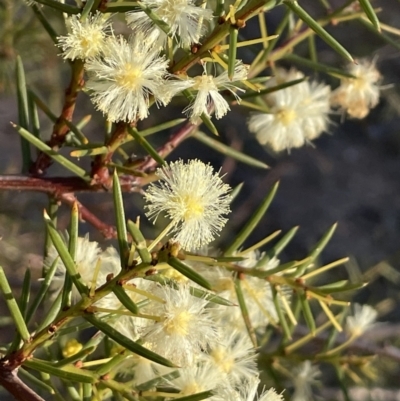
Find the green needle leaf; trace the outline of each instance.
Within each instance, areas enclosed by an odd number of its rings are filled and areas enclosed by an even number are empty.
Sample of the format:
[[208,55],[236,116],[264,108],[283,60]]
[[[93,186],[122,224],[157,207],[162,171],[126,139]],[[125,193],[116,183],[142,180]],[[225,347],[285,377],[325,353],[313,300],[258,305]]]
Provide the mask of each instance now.
[[204,113],[200,116],[200,117],[203,122],[205,125],[214,135],[219,136],[218,130],[217,129],[209,116]]
[[291,333],[283,311],[283,309],[279,300],[279,297],[278,292],[275,287],[275,286],[271,285],[271,289],[273,297],[273,301],[279,320],[284,335],[284,339],[287,341],[291,340]]
[[20,126],[13,123],[11,123],[14,128],[18,131],[20,135],[44,153],[51,157],[55,161],[78,176],[87,181],[91,180],[84,169],[76,165],[66,158],[51,148],[27,130]]
[[300,302],[303,315],[307,325],[312,333],[315,333],[316,327],[314,318],[311,309],[309,300],[307,299],[306,292],[302,293],[298,292],[298,298]]
[[235,304],[228,300],[221,297],[217,295],[211,294],[198,288],[192,287],[190,287],[189,290],[191,294],[192,295],[201,299],[204,299],[212,303],[213,303],[226,306],[235,306]]
[[0,267],[0,288],[4,295],[5,300],[8,308],[17,330],[22,339],[26,342],[30,340],[30,335],[24,320],[23,316],[19,307],[16,300],[13,295],[9,284],[3,269],[4,268]]
[[311,252],[309,256],[314,260],[319,256],[328,243],[332,237],[336,229],[337,225],[337,223],[335,223],[323,236],[320,240],[314,247]]
[[[69,135],[71,135],[71,133],[75,134],[74,140],[75,139],[81,144],[87,144],[88,140],[80,129],[85,126],[85,122],[89,119],[85,117],[81,122],[76,125],[67,119],[63,119],[63,122],[67,125],[71,132]],[[53,123],[57,123],[56,122],[58,118],[50,109],[44,102],[32,89],[28,89],[29,97],[36,105],[36,106],[40,108]]]
[[296,226],[289,230],[273,247],[273,248],[268,251],[265,256],[261,259],[259,263],[260,265],[267,261],[267,259],[271,259],[274,257],[279,255],[290,242],[294,236],[297,232],[299,228],[300,227]]
[[351,283],[347,280],[343,280],[338,282],[319,287],[314,291],[322,294],[326,294],[328,295],[332,293],[339,292],[339,293],[347,291],[352,291],[360,289],[366,286],[368,284],[366,283]]
[[71,217],[69,229],[69,242],[68,249],[70,254],[75,261],[76,257],[77,245],[78,237],[79,215],[79,210],[76,201],[73,205],[71,212]]
[[33,359],[26,360],[23,364],[24,367],[39,371],[40,372],[48,373],[48,374],[62,378],[62,379],[80,383],[93,383],[97,382],[99,378],[94,372],[78,368],[72,365],[67,365],[60,368],[50,364],[46,361],[41,360],[33,358]]
[[244,242],[252,232],[260,221],[268,209],[278,189],[279,183],[276,183],[272,188],[265,198],[261,204],[254,213],[249,219],[247,223],[239,233],[233,243],[227,249],[224,254],[226,256],[231,256]]
[[165,161],[151,145],[145,138],[140,135],[136,128],[130,127],[128,127],[128,132],[137,142],[157,163],[161,165],[165,165]]
[[129,246],[126,227],[125,220],[125,214],[121,188],[119,178],[116,170],[114,170],[113,179],[113,196],[116,224],[117,233],[119,248],[121,262],[121,266],[123,267],[127,266],[127,262],[129,255]]
[[63,12],[70,15],[77,14],[78,14],[82,11],[78,7],[62,3],[58,1],[52,0],[34,0],[38,3],[48,6],[52,8]]
[[332,67],[318,62],[314,62],[308,59],[298,56],[294,54],[286,54],[283,58],[292,62],[300,64],[310,68],[314,70],[323,72],[330,75],[340,78],[342,77],[351,78],[356,78],[352,74],[337,68]]
[[83,21],[85,20],[91,11],[95,0],[87,0],[82,11],[80,20]]
[[369,20],[363,18],[358,20],[360,22],[367,28],[373,32],[373,33],[377,34],[379,38],[383,40],[397,49],[400,49],[400,43],[393,39],[388,35],[382,32],[379,33],[371,23]]
[[82,386],[82,390],[83,396],[82,401],[90,401],[92,400],[93,386],[89,383],[83,383]]
[[84,315],[85,319],[98,329],[100,330],[120,345],[134,353],[145,358],[164,366],[171,367],[178,367],[165,358],[149,350],[135,342],[123,335],[118,331],[104,322],[100,320],[93,315],[89,313]]
[[152,259],[149,251],[147,247],[146,241],[138,226],[132,221],[128,220],[127,226],[128,230],[131,235],[136,246],[136,250],[141,258],[143,263],[150,263]]
[[243,182],[239,184],[231,191],[231,195],[232,203],[235,198],[236,200],[236,198],[239,194],[243,187],[244,183]]
[[84,359],[89,355],[94,352],[97,348],[98,347],[93,346],[92,347],[86,348],[67,358],[61,360],[53,364],[53,366],[58,367],[62,367],[68,365],[68,364],[72,364],[76,362]]
[[[38,5],[34,4],[33,3],[32,9],[45,30],[49,35],[54,44],[58,44],[58,38],[57,40],[58,35],[56,31],[53,28],[48,21],[48,20],[41,10]],[[61,3],[57,1],[58,4],[66,5]]]
[[63,294],[61,291],[57,296],[55,300],[54,300],[46,314],[45,318],[43,320],[39,325],[36,331],[37,332],[39,332],[49,325],[52,321],[53,322],[56,317],[60,311],[61,309],[62,296]]
[[33,100],[37,106],[38,107],[43,111],[50,120],[54,123],[57,121],[57,116],[52,112],[41,98],[31,89],[29,89],[29,95]]
[[55,227],[46,212],[45,217],[45,221],[47,226],[48,232],[55,247],[65,267],[75,286],[81,295],[88,294],[88,288],[84,283],[80,275],[76,269],[75,263],[66,246],[60,235]]
[[157,377],[146,382],[142,383],[137,386],[136,387],[138,391],[145,391],[153,389],[151,388],[156,388],[159,384],[163,384],[166,382],[171,381],[181,376],[179,370],[175,370],[173,371],[168,373],[164,375],[161,375]]
[[39,138],[40,136],[40,122],[38,113],[37,106],[29,91],[28,92],[28,97],[29,113],[29,117],[31,122],[32,132],[35,136]]
[[182,123],[188,119],[185,118],[178,118],[158,125],[153,127],[148,128],[139,132],[140,136],[143,137],[151,135],[158,132],[166,130]]
[[374,9],[371,4],[369,0],[358,0],[361,7],[371,22],[378,32],[381,32],[380,24]]
[[248,310],[243,293],[241,284],[241,280],[238,278],[236,278],[234,283],[235,285],[235,289],[239,305],[245,325],[249,335],[250,339],[255,347],[257,347],[257,339],[250,318]]
[[311,264],[316,260],[330,240],[337,226],[336,222],[323,236],[314,247],[311,251],[309,256],[304,264],[298,268],[296,272],[295,277],[301,277],[304,273],[306,269],[310,267],[310,263]]
[[21,294],[19,301],[19,305],[22,315],[26,318],[27,311],[27,307],[29,302],[30,296],[31,275],[31,273],[29,269],[28,268],[25,272],[24,280],[23,282]]
[[114,3],[107,2],[107,4],[105,4],[106,12],[109,13],[123,13],[131,11],[139,11],[141,10],[138,3],[133,1],[126,1],[122,2],[112,2]]
[[236,61],[237,49],[238,29],[233,26],[231,26],[229,30],[229,44],[228,65],[228,76],[230,80],[232,80],[234,73]]
[[350,54],[350,53],[319,24],[300,6],[297,1],[293,0],[284,0],[283,3],[289,8],[302,20],[320,37],[339,54],[351,62],[355,62]]
[[213,390],[210,390],[206,391],[188,396],[178,398],[174,398],[175,401],[198,401],[206,399],[208,399],[214,395],[214,394]]
[[193,134],[193,138],[194,138],[213,149],[227,156],[235,159],[248,165],[260,168],[267,169],[270,167],[259,160],[253,158],[253,157],[246,155],[241,152],[236,150],[229,146],[215,139],[208,136],[204,133],[200,131],[198,131]]
[[207,290],[212,290],[212,287],[210,283],[203,277],[198,273],[175,257],[170,257],[167,263],[176,270],[191,280],[204,288],[209,289]]
[[123,362],[123,361],[131,354],[125,351],[121,353],[116,355],[110,360],[102,365],[97,370],[97,374],[101,375],[102,376],[108,373]]
[[137,4],[147,15],[154,23],[156,25],[166,34],[169,35],[171,30],[170,26],[163,20],[150,8],[146,6],[141,2],[137,2]]
[[[20,56],[17,56],[16,65],[16,77],[17,97],[18,103],[19,123],[22,128],[29,129],[29,109],[27,92],[25,76],[24,68]],[[21,140],[22,164],[22,173],[28,173],[31,163],[31,155],[29,142],[26,138],[22,137],[19,139]]]
[[307,80],[307,76],[302,78],[291,81],[285,82],[281,84],[268,88],[261,90],[258,92],[249,92],[242,95],[241,96],[242,99],[254,97],[258,97],[264,95],[275,92],[288,87],[296,85]]
[[59,259],[57,256],[52,264],[52,265],[46,274],[38,292],[29,309],[26,315],[26,322],[28,323],[35,313],[38,307],[43,300],[49,288],[57,268],[57,263]]
[[66,119],[63,119],[63,121],[68,127],[70,131],[70,135],[74,134],[75,135],[71,137],[74,139],[80,144],[87,144],[88,142],[88,140],[81,130],[81,129],[76,126],[75,124],[70,121]]
[[122,286],[121,286],[117,284],[113,287],[113,292],[117,297],[122,304],[131,312],[135,315],[138,313],[138,308],[134,302],[132,300],[127,294]]

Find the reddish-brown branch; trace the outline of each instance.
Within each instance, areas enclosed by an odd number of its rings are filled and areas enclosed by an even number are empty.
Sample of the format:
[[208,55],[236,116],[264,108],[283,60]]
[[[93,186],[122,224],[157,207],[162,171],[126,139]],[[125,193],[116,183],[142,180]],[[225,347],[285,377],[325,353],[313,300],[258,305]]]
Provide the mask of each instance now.
[[[52,149],[57,150],[63,145],[66,136],[69,131],[66,121],[72,121],[74,111],[78,94],[81,89],[82,89],[84,82],[83,78],[84,74],[83,62],[80,60],[76,60],[72,62],[72,74],[69,86],[67,88],[65,94],[65,101],[60,115],[54,125],[52,134],[50,140],[46,142]],[[30,169],[31,174],[36,175],[43,175],[47,169],[52,163],[52,159],[47,155],[41,152],[38,156],[37,159]]]
[[[57,200],[70,206],[77,202],[81,219],[92,225],[101,232],[106,239],[117,238],[116,228],[105,223],[96,216],[77,200],[73,193],[76,192],[107,192],[107,189],[100,185],[91,185],[77,177],[64,177],[42,178],[18,176],[0,176],[0,190],[34,191],[44,193],[54,197]],[[139,188],[133,186],[133,181],[136,177],[126,176],[120,176],[121,188],[124,192],[130,192],[139,191]]]
[[[64,193],[81,192],[107,192],[108,189],[101,185],[91,185],[85,181],[78,177],[31,177],[12,175],[0,176],[0,190],[34,191],[49,194],[57,197]],[[125,192],[138,192],[140,189],[136,186],[141,183],[134,177],[126,175],[119,177],[122,190]]]
[[[112,183],[112,179],[109,173],[109,168],[106,166],[112,161],[112,157],[116,149],[126,141],[127,134],[127,123],[121,122],[116,125],[115,130],[109,140],[105,144],[108,148],[108,152],[104,155],[99,155],[95,157],[92,166],[91,174],[92,180],[92,184],[99,184],[107,188],[111,188]],[[130,125],[134,126],[135,122]]]
[[[106,224],[79,202],[73,192],[106,192],[109,190],[101,185],[91,185],[78,177],[60,177],[44,178],[17,176],[0,176],[0,190],[34,191],[48,194],[61,202],[71,206],[76,202],[78,206],[81,219],[87,222],[100,231],[106,239],[117,238],[117,233],[115,227]],[[137,177],[125,176],[120,176],[121,189],[125,192],[133,192],[141,190],[133,184]],[[135,183],[140,185],[140,182]]]
[[97,229],[103,235],[105,239],[117,238],[117,232],[115,227],[107,224],[102,221],[79,202],[75,196],[71,193],[64,193],[57,197],[60,201],[71,206],[71,208],[75,202],[78,207],[80,219],[89,223]]
[[23,382],[17,375],[17,369],[11,370],[4,364],[0,362],[0,385],[4,387],[16,400],[21,401],[46,401],[41,397]]
[[[157,153],[163,158],[167,157],[173,150],[177,147],[195,131],[197,130],[201,122],[193,124],[189,120],[188,122],[171,135],[168,141],[162,146],[157,149]],[[137,170],[144,172],[150,172],[156,168],[157,163],[151,156],[147,156],[138,164]],[[135,183],[139,184],[141,182],[140,178],[135,179]],[[135,160],[135,166],[139,163]],[[208,110],[211,114],[212,109]]]

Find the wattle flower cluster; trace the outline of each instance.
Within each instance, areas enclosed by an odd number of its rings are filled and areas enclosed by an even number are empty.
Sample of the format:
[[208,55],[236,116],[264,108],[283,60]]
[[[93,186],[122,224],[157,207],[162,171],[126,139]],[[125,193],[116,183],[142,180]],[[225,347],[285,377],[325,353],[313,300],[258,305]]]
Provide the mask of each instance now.
[[[88,76],[86,88],[96,108],[100,111],[112,122],[134,122],[148,117],[150,105],[166,106],[174,96],[185,90],[191,90],[192,102],[183,110],[194,123],[203,115],[209,116],[211,110],[215,110],[216,119],[223,117],[230,109],[229,104],[218,91],[229,90],[239,103],[240,99],[236,93],[237,87],[232,83],[247,79],[247,67],[241,61],[237,60],[233,78],[229,79],[226,71],[216,76],[205,74],[195,77],[178,77],[168,72],[169,61],[162,55],[160,45],[165,42],[167,34],[151,21],[144,12],[127,13],[127,20],[131,25],[134,33],[129,40],[113,34],[110,21],[101,14],[90,15],[84,20],[77,14],[66,19],[70,34],[58,37],[58,45],[62,50],[62,57],[69,60],[82,59]],[[197,42],[205,30],[203,22],[211,17],[211,10],[197,6],[190,0],[154,0],[142,3],[161,16],[164,22],[170,26],[169,34],[184,47]]]
[[[145,277],[137,277],[123,284],[125,291],[136,305],[141,305],[137,314],[130,313],[112,292],[93,304],[92,311],[130,340],[135,341],[179,366],[177,374],[164,376],[177,370],[162,366],[135,355],[126,359],[119,369],[120,373],[131,376],[133,387],[161,376],[168,377],[163,383],[182,398],[205,391],[213,391],[208,399],[214,401],[236,400],[241,401],[253,401],[259,384],[256,350],[247,332],[234,289],[234,274],[216,266],[192,263],[192,268],[205,277],[215,289],[215,293],[226,300],[223,304],[214,302],[202,294],[196,294],[193,290],[202,288],[179,273],[169,274],[171,266],[160,264],[160,278],[171,280],[167,283],[151,281]],[[185,249],[191,250],[206,246],[222,228],[227,220],[223,215],[229,212],[230,188],[211,167],[197,160],[186,163],[178,161],[156,170],[161,182],[157,185],[151,184],[145,194],[150,216],[155,217],[165,212],[171,221],[173,240]],[[121,271],[120,258],[116,250],[111,247],[102,252],[97,243],[86,238],[78,238],[75,258],[76,268],[83,281],[92,291],[106,283],[109,277],[114,277]],[[264,330],[268,323],[277,321],[270,285],[264,280],[248,277],[241,282],[253,325],[258,330]],[[257,268],[263,271],[276,267],[280,261],[274,258],[270,260],[255,252],[249,252],[239,264],[244,268]],[[65,276],[65,268],[53,247],[44,263],[49,267],[57,262],[57,277]],[[272,389],[262,392],[258,399],[265,401],[282,401],[284,397]],[[61,280],[55,280],[55,291],[62,291]],[[68,352],[75,352],[77,344],[68,344]],[[74,290],[73,300],[78,300],[79,294]]]
[[[207,399],[214,401],[236,400],[241,401],[253,401],[256,394],[259,382],[256,360],[257,354],[244,325],[232,325],[229,315],[233,313],[237,319],[242,319],[238,306],[224,306],[211,303],[203,297],[194,296],[192,290],[194,284],[176,282],[175,286],[163,285],[137,277],[125,284],[126,291],[136,304],[144,301],[138,316],[130,314],[115,296],[111,293],[94,304],[93,309],[98,316],[131,340],[138,341],[147,348],[170,360],[179,366],[178,373],[165,381],[165,385],[183,397],[211,390],[213,395]],[[77,270],[87,286],[97,288],[105,283],[109,274],[119,274],[120,258],[115,249],[111,247],[102,252],[96,242],[91,242],[86,238],[79,238],[76,259]],[[132,385],[135,386],[177,370],[162,366],[138,356],[134,355],[122,363],[119,369],[121,374],[132,376]],[[257,399],[267,401],[283,401],[283,396],[276,393],[273,388],[263,392]],[[53,247],[46,261],[46,265],[50,266],[57,256]],[[66,273],[62,262],[58,261],[58,278]],[[271,310],[274,306],[270,300],[264,305]],[[68,344],[70,352],[74,353],[77,344],[70,350],[73,344]],[[217,286],[220,279],[216,276],[217,281],[210,281]],[[221,297],[227,294],[225,290],[218,293]],[[59,285],[55,290],[62,291]],[[57,279],[56,284],[63,282]],[[74,299],[79,296],[75,292]],[[269,321],[265,319],[264,326]]]

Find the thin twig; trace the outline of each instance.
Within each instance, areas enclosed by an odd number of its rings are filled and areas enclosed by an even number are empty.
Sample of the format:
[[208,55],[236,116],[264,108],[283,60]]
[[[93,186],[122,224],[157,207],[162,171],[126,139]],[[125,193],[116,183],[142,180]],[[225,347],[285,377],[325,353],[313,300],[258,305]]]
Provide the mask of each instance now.
[[[85,181],[78,177],[30,177],[15,175],[0,175],[0,190],[31,191],[45,193],[53,196],[59,194],[75,192],[108,192],[109,190],[100,184],[90,185]],[[137,192],[141,190],[135,185],[140,183],[139,181],[136,183],[136,177],[125,175],[119,177],[120,179],[121,187],[124,192]]]
[[105,239],[117,238],[117,232],[115,227],[107,224],[102,221],[79,202],[75,196],[71,193],[60,194],[57,198],[60,201],[71,206],[76,202],[78,207],[79,213],[81,220],[85,221],[89,223],[97,229],[103,235]]
[[[201,123],[201,121],[194,123],[189,121],[174,132],[166,143],[157,149],[157,153],[163,158],[167,157],[170,153],[174,150],[186,139],[194,132],[196,131]],[[151,172],[157,166],[157,162],[150,156],[146,156],[138,166],[137,170],[144,172]],[[143,181],[140,177],[136,177],[136,180],[134,181],[135,185],[142,186],[139,184]],[[210,115],[213,111],[213,107],[210,106],[207,110]],[[137,164],[136,160],[134,164]]]

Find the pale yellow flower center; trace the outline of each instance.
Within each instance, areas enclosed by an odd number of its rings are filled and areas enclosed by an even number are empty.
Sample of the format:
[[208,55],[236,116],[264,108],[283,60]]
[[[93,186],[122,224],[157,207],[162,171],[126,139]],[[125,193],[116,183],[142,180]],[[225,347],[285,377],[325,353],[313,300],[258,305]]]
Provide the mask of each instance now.
[[361,77],[357,77],[357,78],[353,80],[353,84],[355,89],[359,90],[363,90],[365,89],[367,84],[366,80]]
[[163,16],[167,21],[169,24],[174,23],[176,18],[181,16],[180,15],[184,9],[187,4],[187,0],[165,0],[158,9],[157,11],[157,15]]
[[180,395],[187,396],[198,393],[202,391],[202,389],[197,383],[193,382],[191,383],[189,383],[181,390]]
[[211,354],[212,357],[218,366],[222,371],[226,373],[230,373],[232,370],[234,364],[234,360],[228,356],[224,349],[219,348],[212,351]]
[[88,35],[80,35],[79,39],[81,48],[85,51],[87,51],[90,49],[98,47],[102,44],[103,36],[101,32],[97,31],[93,31]]
[[87,50],[90,45],[90,42],[87,37],[81,37],[80,40],[80,44],[82,49]]
[[195,83],[192,87],[196,90],[204,90],[208,91],[213,90],[218,90],[217,87],[214,82],[213,77],[214,76],[208,75],[203,75],[195,77]]
[[297,116],[296,112],[294,110],[290,109],[280,109],[276,114],[276,115],[278,119],[283,125],[288,126]]
[[192,315],[187,311],[183,311],[178,313],[171,319],[164,322],[164,331],[169,335],[187,336],[189,327],[188,329],[189,324],[192,319]]
[[204,214],[204,205],[200,202],[198,198],[188,195],[184,197],[183,202],[185,206],[185,210],[183,214],[183,219],[186,221],[198,219],[200,217]]
[[142,70],[132,66],[131,64],[125,64],[124,68],[116,75],[116,82],[119,86],[128,88],[132,90],[134,90],[140,85],[141,79],[143,72]]

